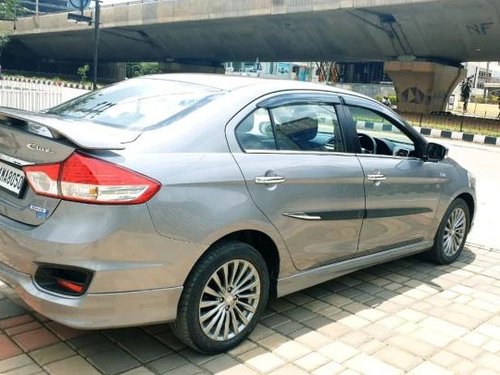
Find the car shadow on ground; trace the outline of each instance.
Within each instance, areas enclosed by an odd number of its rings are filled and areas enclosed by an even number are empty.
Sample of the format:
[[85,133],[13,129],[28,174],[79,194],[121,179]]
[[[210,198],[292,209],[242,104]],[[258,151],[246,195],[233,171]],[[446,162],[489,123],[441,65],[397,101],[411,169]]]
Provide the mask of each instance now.
[[[337,360],[339,353],[334,343],[341,337],[343,343],[355,348],[364,347],[364,352],[369,354],[379,349],[378,344],[392,336],[415,330],[415,323],[427,317],[419,311],[431,311],[434,316],[446,313],[447,300],[442,292],[455,285],[464,269],[470,267],[477,256],[467,246],[456,263],[446,266],[438,266],[418,255],[371,267],[272,301],[256,328],[242,344],[227,353],[213,356],[200,354],[187,347],[174,336],[168,324],[162,324],[140,327],[94,331],[82,331],[71,329],[50,321],[33,312],[31,314],[57,336],[59,340],[105,374],[117,374],[142,366],[154,373],[163,373],[177,371],[181,373],[194,373],[206,371],[215,373],[231,369],[236,373],[241,366],[262,372],[268,372],[292,362],[304,371],[314,370],[314,361]],[[18,299],[8,287],[3,287],[0,291],[18,303]],[[300,358],[309,358],[302,365]]]

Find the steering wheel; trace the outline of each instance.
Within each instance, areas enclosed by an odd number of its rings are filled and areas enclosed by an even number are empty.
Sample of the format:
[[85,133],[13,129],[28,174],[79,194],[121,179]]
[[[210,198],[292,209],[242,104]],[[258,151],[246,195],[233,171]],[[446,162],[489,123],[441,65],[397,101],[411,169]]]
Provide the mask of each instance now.
[[363,133],[358,133],[358,137],[362,152],[363,153],[376,154],[377,150],[377,144],[374,138],[367,134]]
[[336,150],[337,146],[337,139],[334,135],[333,137],[329,138],[325,144],[324,143],[323,148],[325,151],[334,152],[339,150]]

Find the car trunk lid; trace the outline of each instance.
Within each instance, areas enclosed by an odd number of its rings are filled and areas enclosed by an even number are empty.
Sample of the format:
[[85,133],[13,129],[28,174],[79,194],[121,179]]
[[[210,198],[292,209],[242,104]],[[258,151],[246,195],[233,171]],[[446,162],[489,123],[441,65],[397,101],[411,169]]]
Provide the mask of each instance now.
[[76,150],[117,150],[125,148],[126,143],[134,141],[139,136],[141,132],[119,129],[84,121],[65,120],[57,116],[8,108],[0,108],[0,215],[22,223],[35,226],[41,224],[50,217],[60,202],[60,198],[45,197],[37,195],[30,187],[22,168],[24,166],[59,162],[65,160]]

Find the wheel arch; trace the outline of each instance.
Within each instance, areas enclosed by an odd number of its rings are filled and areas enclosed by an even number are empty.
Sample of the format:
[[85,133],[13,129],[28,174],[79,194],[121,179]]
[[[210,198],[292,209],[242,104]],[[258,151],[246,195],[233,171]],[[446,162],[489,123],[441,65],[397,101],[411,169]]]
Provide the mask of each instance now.
[[277,294],[277,281],[280,274],[280,270],[283,265],[283,259],[280,255],[280,252],[277,243],[267,234],[261,231],[253,229],[247,229],[230,232],[224,235],[213,242],[199,258],[195,264],[194,264],[186,278],[186,281],[200,262],[213,249],[222,243],[230,241],[239,241],[247,244],[255,248],[262,256],[268,268],[270,279],[270,296],[275,297]]
[[453,200],[454,201],[457,199],[461,199],[465,201],[469,209],[470,218],[471,224],[472,224],[475,213],[476,208],[475,204],[476,205],[475,201],[473,197],[470,193],[465,192],[456,196]]

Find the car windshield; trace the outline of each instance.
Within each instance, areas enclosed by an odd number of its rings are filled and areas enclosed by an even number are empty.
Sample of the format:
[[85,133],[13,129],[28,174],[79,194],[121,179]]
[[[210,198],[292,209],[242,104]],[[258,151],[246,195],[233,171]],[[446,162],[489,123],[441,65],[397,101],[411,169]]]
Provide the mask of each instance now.
[[89,93],[50,109],[45,112],[66,118],[90,121],[110,126],[128,129],[141,130],[164,123],[175,116],[177,118],[185,115],[204,104],[222,91],[209,87],[190,83],[144,78],[130,80]]

